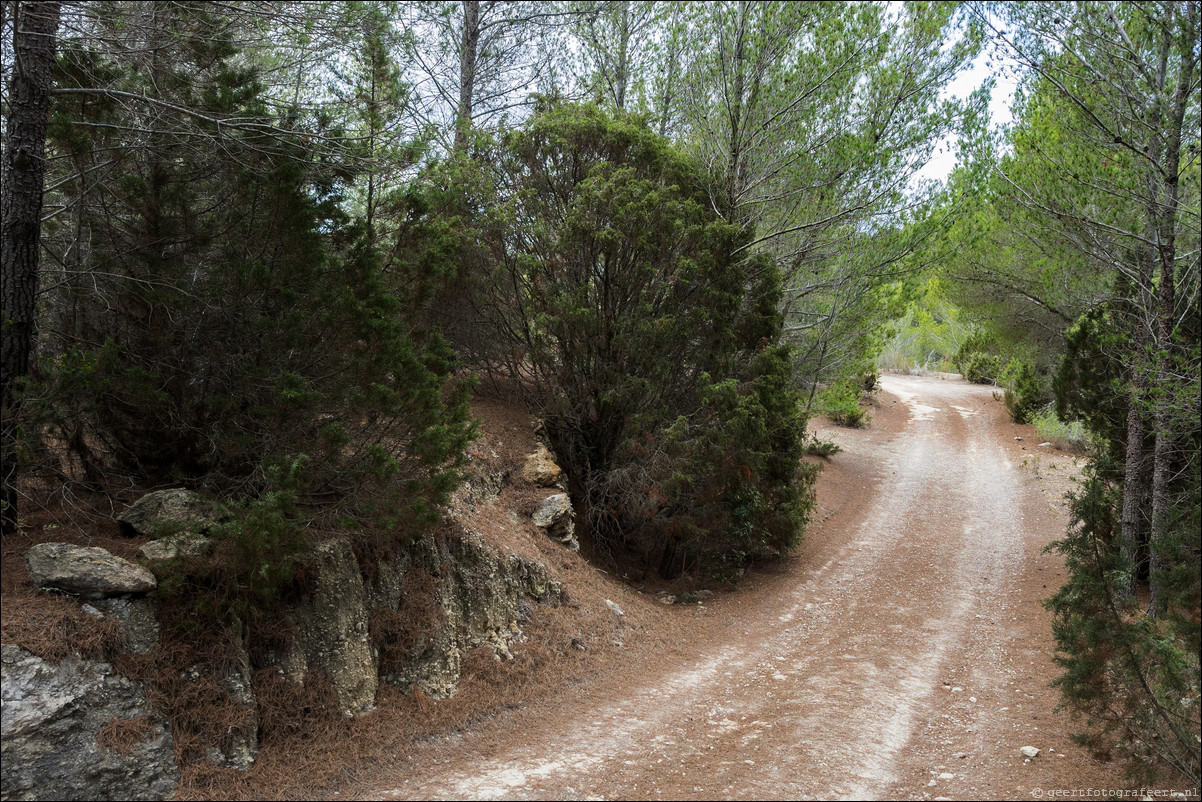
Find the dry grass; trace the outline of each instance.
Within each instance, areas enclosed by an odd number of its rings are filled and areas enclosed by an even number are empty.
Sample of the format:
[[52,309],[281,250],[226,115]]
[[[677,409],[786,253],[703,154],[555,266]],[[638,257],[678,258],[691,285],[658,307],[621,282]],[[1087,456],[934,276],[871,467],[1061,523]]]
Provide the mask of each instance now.
[[379,647],[379,669],[382,676],[398,673],[404,668],[410,652],[428,632],[432,632],[444,625],[446,618],[445,613],[437,602],[437,594],[443,580],[415,567],[405,574],[400,586],[400,603],[396,611],[383,607],[373,609],[369,623],[369,631],[372,642]]
[[102,726],[97,735],[97,741],[101,747],[116,752],[123,757],[127,758],[143,745],[149,736],[153,734],[155,730],[153,723],[145,717],[138,717],[130,719],[113,719]]
[[3,612],[0,616],[0,639],[3,643],[16,645],[48,662],[57,663],[74,652],[87,659],[111,660],[122,652],[125,645],[125,633],[119,622],[108,616],[98,619],[81,611],[80,602],[73,598],[37,593],[30,587],[28,594],[6,595],[3,600]]

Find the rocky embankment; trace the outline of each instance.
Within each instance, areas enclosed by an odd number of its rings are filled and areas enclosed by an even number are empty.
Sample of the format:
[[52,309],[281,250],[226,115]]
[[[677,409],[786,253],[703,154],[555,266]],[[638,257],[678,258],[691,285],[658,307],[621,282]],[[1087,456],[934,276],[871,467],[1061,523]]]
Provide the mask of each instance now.
[[[336,539],[315,543],[306,565],[307,592],[286,611],[291,630],[282,648],[254,649],[244,635],[231,644],[234,657],[216,668],[200,658],[182,679],[219,685],[232,709],[242,711],[227,737],[209,747],[208,758],[224,768],[248,769],[258,754],[259,704],[251,677],[270,666],[299,686],[317,674],[331,685],[344,716],[357,716],[372,712],[380,684],[438,699],[456,694],[465,652],[485,645],[501,660],[508,659],[532,604],[558,605],[564,592],[541,563],[494,546],[464,521],[476,509],[494,499],[511,477],[491,459],[475,459],[476,472],[453,498],[446,523],[364,570],[348,542]],[[46,660],[14,644],[3,645],[3,799],[163,799],[175,793],[180,778],[168,716],[148,703],[148,689],[105,662],[72,653],[60,661]],[[88,617],[119,626],[127,652],[152,657],[161,644],[156,568],[180,566],[212,549],[211,530],[222,518],[221,506],[190,491],[175,488],[148,494],[118,516],[123,535],[144,540],[135,563],[98,548],[63,542],[38,543],[23,553],[31,581],[41,592],[74,598]],[[527,520],[513,523],[576,550],[571,502],[558,484],[561,473],[551,454],[543,447],[527,458],[520,482],[547,495]],[[424,578],[421,631],[401,645],[388,640],[397,629],[378,622],[406,622],[414,577]],[[240,621],[214,622],[210,625],[243,634]],[[492,453],[486,441],[474,444],[475,455]]]

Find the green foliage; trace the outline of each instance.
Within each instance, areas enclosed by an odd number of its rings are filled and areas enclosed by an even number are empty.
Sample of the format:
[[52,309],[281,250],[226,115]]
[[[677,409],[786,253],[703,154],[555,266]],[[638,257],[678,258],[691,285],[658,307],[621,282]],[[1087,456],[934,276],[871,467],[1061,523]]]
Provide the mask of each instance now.
[[1131,351],[1131,339],[1119,310],[1109,304],[1090,311],[1075,322],[1066,332],[1066,349],[1053,383],[1057,415],[1062,419],[1080,420],[1092,436],[1114,446],[1121,453],[1125,451],[1128,395],[1123,389],[1126,383],[1126,368],[1120,355]]
[[893,323],[893,332],[883,347],[877,361],[881,367],[902,372],[917,370],[950,371],[954,369],[954,360],[970,336],[971,328],[960,309],[947,298],[944,283],[938,280],[930,280],[922,285],[921,289],[913,294],[906,306],[904,315]]
[[818,410],[837,424],[854,428],[867,427],[871,421],[871,417],[864,408],[861,402],[863,384],[850,379],[845,379],[823,390],[820,395],[818,403]]
[[1055,683],[1067,703],[1087,717],[1090,730],[1081,740],[1102,750],[1116,744],[1124,752],[1136,781],[1154,782],[1166,764],[1192,784],[1199,781],[1200,675],[1199,609],[1202,561],[1197,536],[1200,519],[1198,462],[1195,454],[1187,481],[1182,483],[1167,545],[1172,568],[1163,576],[1168,612],[1156,618],[1142,614],[1135,598],[1122,592],[1127,577],[1137,568],[1125,559],[1116,513],[1121,503],[1121,486],[1105,477],[1107,471],[1088,467],[1084,486],[1072,499],[1074,521],[1065,538],[1051,545],[1065,556],[1069,581],[1045,604],[1054,613],[1053,632],[1061,651],[1056,659],[1065,672]]
[[[183,483],[232,500],[243,513],[222,554],[235,561],[252,560],[267,573],[252,582],[274,589],[289,572],[298,508],[308,523],[339,530],[364,550],[385,549],[437,520],[437,508],[458,481],[462,448],[474,433],[467,406],[469,383],[451,380],[455,353],[423,320],[435,286],[454,268],[441,221],[432,220],[424,193],[376,170],[370,154],[332,149],[339,132],[277,114],[265,94],[259,63],[236,48],[237,26],[223,15],[156,5],[154,25],[125,28],[124,8],[97,7],[95,24],[136,53],[156,52],[154,60],[121,59],[77,45],[60,57],[59,85],[69,87],[104,81],[108,87],[210,115],[233,115],[239,124],[218,130],[187,115],[171,123],[173,132],[148,134],[108,123],[129,112],[103,96],[67,95],[56,98],[50,144],[60,162],[94,178],[94,182],[60,181],[51,199],[74,215],[72,226],[47,230],[47,249],[73,254],[56,280],[49,283],[32,430],[53,434],[94,485]],[[365,92],[362,124],[376,150],[401,148],[393,134],[381,139],[399,100],[396,74],[381,62],[385,20],[370,12],[362,19],[373,61],[349,81]],[[146,49],[139,37],[166,36],[179,29],[184,41]],[[85,129],[71,122],[82,118],[98,122]],[[297,455],[310,455],[302,471]],[[248,590],[247,604],[262,595]]]
[[[600,549],[629,549],[667,576],[694,569],[734,576],[733,566],[795,545],[807,515],[811,480],[799,467],[804,424],[791,383],[790,351],[781,346],[780,275],[775,262],[763,256],[734,258],[749,233],[714,216],[699,169],[634,116],[608,116],[595,107],[547,103],[525,127],[508,133],[495,154],[495,172],[486,181],[474,176],[472,165],[452,164],[438,177],[454,209],[488,209],[461,250],[471,282],[459,294],[472,299],[472,327],[487,333],[475,352],[476,364],[494,380],[525,394],[540,418],[586,514],[587,530]],[[480,194],[457,201],[452,186]]]
[[1001,357],[977,351],[967,355],[960,366],[960,371],[969,382],[980,384],[996,384],[1000,378],[1001,372]]
[[955,353],[953,360],[958,371],[970,382],[981,384],[996,384],[1000,378],[1002,366],[1002,357],[996,353],[989,337],[985,331],[975,331],[963,341]]
[[1050,442],[1062,450],[1080,453],[1086,453],[1091,447],[1092,438],[1081,421],[1063,421],[1057,415],[1054,404],[1049,404],[1032,413],[1028,421],[1035,426],[1041,440]]
[[1005,387],[1004,402],[1012,420],[1016,423],[1029,423],[1032,415],[1047,401],[1047,394],[1044,383],[1038,375],[1032,363],[1022,359],[1011,359],[1001,373],[1000,382]]
[[815,436],[806,443],[805,452],[808,456],[828,457],[841,452],[842,450],[838,444],[828,440],[820,440]]

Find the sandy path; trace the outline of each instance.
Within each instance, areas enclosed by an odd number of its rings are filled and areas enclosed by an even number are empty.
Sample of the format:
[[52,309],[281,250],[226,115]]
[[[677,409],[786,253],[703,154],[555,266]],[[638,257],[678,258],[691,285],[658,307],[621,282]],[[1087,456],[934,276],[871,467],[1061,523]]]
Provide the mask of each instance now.
[[[1069,744],[1070,722],[1052,712],[1057,697],[1045,685],[1056,675],[1042,598],[1051,593],[1060,562],[1041,548],[1061,532],[1065,521],[1026,466],[1012,428],[989,388],[929,378],[885,376],[877,423],[869,432],[827,431],[844,449],[823,481],[853,484],[828,506],[799,557],[776,576],[715,600],[708,613],[682,619],[682,627],[696,627],[694,658],[633,666],[621,680],[599,683],[596,697],[533,721],[525,715],[505,737],[468,735],[448,754],[444,745],[436,758],[415,755],[405,776],[381,777],[368,796],[392,798],[649,798],[742,799],[789,798],[1032,798],[1032,789],[1114,787],[1116,775]],[[1044,750],[1028,763],[1017,750],[1027,744]]]

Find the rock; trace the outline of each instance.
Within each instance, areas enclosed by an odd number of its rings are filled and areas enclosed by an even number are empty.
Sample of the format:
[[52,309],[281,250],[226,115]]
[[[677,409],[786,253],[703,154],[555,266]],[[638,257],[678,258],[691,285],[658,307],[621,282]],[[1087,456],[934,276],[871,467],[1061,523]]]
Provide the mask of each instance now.
[[675,604],[677,600],[677,596],[665,594],[657,597],[657,601],[661,604],[666,605],[671,605]]
[[209,547],[211,543],[207,537],[189,532],[149,541],[141,546],[137,552],[138,557],[150,561],[172,560],[178,557],[186,557],[197,556],[204,553]]
[[170,489],[150,493],[141,498],[118,516],[122,532],[128,536],[137,536],[161,538],[179,534],[183,532],[202,533],[221,520],[223,516],[219,505],[190,490],[182,489]]
[[569,496],[564,493],[547,497],[533,514],[533,521],[536,526],[545,530],[548,536],[575,551],[579,551],[579,544],[575,537],[574,530],[574,513]]
[[1020,436],[1015,436],[1014,439],[1016,441],[1023,441],[1023,438]]
[[498,497],[509,476],[500,458],[485,438],[481,437],[466,447],[467,463],[464,468],[465,480],[451,495],[449,505],[453,510],[465,507],[471,510],[480,507]]
[[1034,758],[1039,755],[1041,750],[1032,746],[1024,746],[1019,750],[1026,758]]
[[[405,604],[429,605],[439,619],[397,661],[394,653],[389,662],[401,662],[401,668],[385,674],[380,679],[408,694],[418,688],[427,698],[442,699],[456,694],[464,655],[473,648],[488,647],[498,659],[511,659],[514,644],[524,639],[520,625],[534,611],[529,599],[548,605],[557,605],[562,597],[562,588],[540,563],[512,555],[498,554],[475,530],[459,525],[458,535],[446,538],[429,536],[415,544],[413,564],[406,568],[430,573],[436,579],[427,600],[405,599]],[[380,570],[380,575],[389,577],[384,585],[373,583],[369,592],[373,605],[396,613],[401,607],[399,588],[405,572]],[[380,644],[381,650],[386,651],[389,644]]]
[[939,775],[937,779],[944,780],[950,780],[955,778],[955,775],[951,773],[945,772]]
[[607,599],[605,601],[606,606],[616,615],[622,618],[625,614],[621,607],[611,600]]
[[94,604],[105,614],[112,616],[122,623],[126,641],[125,646],[132,654],[147,654],[159,644],[160,627],[157,617],[156,601],[144,597],[130,599],[117,598],[98,600]]
[[1050,442],[1041,442],[1040,444],[1039,442],[1039,447],[1051,447],[1053,444]]
[[3,703],[0,718],[3,769],[0,796],[6,800],[114,799],[155,800],[171,797],[179,785],[179,771],[174,759],[172,737],[167,723],[149,709],[142,686],[113,672],[112,665],[69,657],[56,667],[14,645],[0,646]]
[[310,671],[319,670],[328,677],[336,692],[340,709],[351,715],[372,710],[378,683],[378,658],[368,636],[368,613],[365,589],[357,561],[349,543],[343,540],[329,540],[315,546],[310,569],[313,575],[311,596],[291,610],[295,628],[292,647],[282,660],[284,672],[295,682],[302,682]]
[[527,458],[523,468],[523,477],[526,481],[541,487],[551,487],[556,485],[562,475],[562,470],[555,461],[553,456],[546,447],[540,444],[537,450]]
[[92,600],[130,593],[143,593],[155,588],[157,584],[153,575],[145,568],[118,557],[101,548],[75,546],[65,543],[40,543],[25,551],[25,557],[31,579],[36,587],[61,591]]

